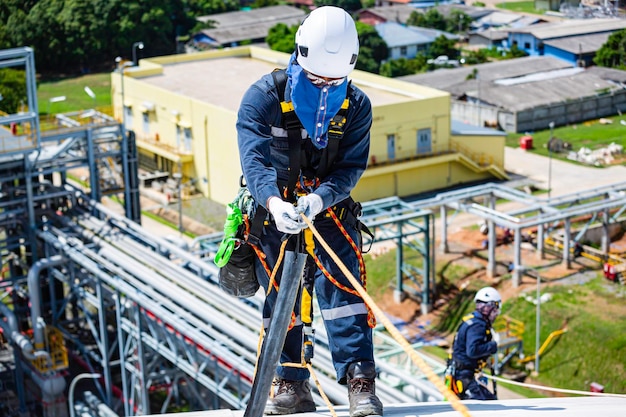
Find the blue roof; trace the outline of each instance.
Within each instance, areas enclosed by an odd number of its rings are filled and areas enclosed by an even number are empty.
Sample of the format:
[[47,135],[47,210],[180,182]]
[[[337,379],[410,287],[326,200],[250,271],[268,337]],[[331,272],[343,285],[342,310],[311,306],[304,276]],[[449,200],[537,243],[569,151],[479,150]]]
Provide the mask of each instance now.
[[404,46],[430,44],[437,38],[442,35],[450,39],[458,39],[458,36],[450,33],[433,29],[414,26],[408,26],[393,22],[383,22],[375,25],[375,29],[390,48]]
[[433,42],[434,38],[422,34],[414,31],[403,25],[393,22],[383,22],[375,25],[375,28],[378,33],[390,48],[412,45],[428,44]]
[[454,135],[470,135],[493,136],[506,136],[507,132],[497,129],[473,125],[463,121],[452,119],[451,122],[451,133]]

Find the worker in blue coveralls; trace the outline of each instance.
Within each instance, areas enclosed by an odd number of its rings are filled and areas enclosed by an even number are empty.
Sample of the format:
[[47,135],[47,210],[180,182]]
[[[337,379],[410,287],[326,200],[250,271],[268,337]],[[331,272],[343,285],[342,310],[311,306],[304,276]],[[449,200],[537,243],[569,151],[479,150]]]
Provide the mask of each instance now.
[[484,367],[488,358],[497,352],[498,345],[497,341],[498,335],[492,330],[492,324],[500,312],[501,297],[497,290],[491,287],[486,287],[479,290],[474,297],[476,307],[474,312],[465,316],[454,339],[452,357],[454,369],[454,379],[457,385],[456,390],[460,399],[495,400],[496,396],[484,385],[475,380],[475,374]]
[[[255,259],[255,273],[267,295],[263,313],[266,328],[276,300],[276,291],[267,292],[269,277],[279,258],[282,240],[287,236],[304,232],[307,227],[300,214],[314,221],[316,229],[354,276],[359,280],[362,264],[359,227],[360,205],[352,200],[350,193],[367,167],[372,117],[370,100],[363,91],[348,81],[347,77],[355,67],[360,47],[354,20],[346,11],[338,7],[324,6],[315,9],[304,19],[295,36],[296,48],[285,71],[286,78],[284,89],[278,85],[276,74],[267,74],[251,86],[243,97],[238,114],[237,127],[240,158],[244,179],[257,205],[256,217],[266,209],[268,216],[257,244],[264,257]],[[373,314],[325,250],[314,240],[314,248],[307,251],[313,261],[314,289],[325,325],[337,378],[340,384],[347,385],[351,417],[382,415],[383,407],[375,392],[375,369],[372,332]],[[266,401],[265,414],[278,415],[316,411],[309,381],[309,371],[305,367],[279,366],[276,371],[276,392]],[[280,362],[302,364],[303,326],[300,309],[296,306],[293,323],[287,334]],[[298,123],[296,143],[291,142],[289,128],[283,125],[284,110],[281,103],[294,110]],[[301,149],[293,159],[294,147]],[[278,281],[282,276],[280,271],[274,275]],[[295,175],[297,179],[295,187],[291,179]]]

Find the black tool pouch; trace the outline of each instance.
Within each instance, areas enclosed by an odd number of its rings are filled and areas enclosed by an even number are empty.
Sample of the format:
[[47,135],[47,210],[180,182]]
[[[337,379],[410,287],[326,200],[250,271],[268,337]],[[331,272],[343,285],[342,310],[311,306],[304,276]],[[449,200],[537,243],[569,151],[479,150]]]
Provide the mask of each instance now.
[[243,181],[243,175],[240,181],[240,189],[233,203],[240,209],[242,213],[247,213],[251,218],[241,221],[237,228],[234,238],[230,241],[235,243],[231,254],[226,264],[220,267],[218,275],[219,286],[225,292],[231,295],[241,298],[246,298],[254,296],[260,286],[256,276],[254,262],[256,255],[252,246],[248,243],[248,239],[252,238],[254,243],[256,237],[245,233],[247,228],[246,222],[252,222],[251,228],[251,232],[256,230],[260,218],[262,228],[262,215],[257,211],[256,215],[250,207],[253,205],[253,200]]
[[228,294],[241,298],[247,298],[252,296],[257,292],[259,285],[255,272],[254,265],[254,259],[256,255],[252,247],[243,240],[234,249],[227,264],[220,268],[218,275],[220,288]]

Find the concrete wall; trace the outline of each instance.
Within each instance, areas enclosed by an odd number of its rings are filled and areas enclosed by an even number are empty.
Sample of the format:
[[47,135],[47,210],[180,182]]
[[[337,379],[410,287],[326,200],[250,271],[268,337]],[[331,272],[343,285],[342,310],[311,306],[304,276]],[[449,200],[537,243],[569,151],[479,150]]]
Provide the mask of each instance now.
[[451,104],[451,114],[453,119],[462,121],[471,124],[479,126],[498,126],[498,121],[499,111],[497,108],[470,102],[453,100]]
[[[603,231],[603,227],[600,225],[591,227],[586,231],[581,240],[584,242],[594,243],[600,245],[602,241]],[[611,241],[617,238],[621,238],[621,237],[626,229],[626,221],[623,221],[619,223],[614,223],[609,225],[609,237]]]
[[620,111],[626,111],[626,91],[622,90],[618,90],[611,94],[601,95],[568,102],[556,103],[550,106],[544,106],[538,107],[517,113],[516,128],[515,132],[522,132],[547,129],[550,122],[554,122],[556,126],[578,123],[603,117],[614,115]]

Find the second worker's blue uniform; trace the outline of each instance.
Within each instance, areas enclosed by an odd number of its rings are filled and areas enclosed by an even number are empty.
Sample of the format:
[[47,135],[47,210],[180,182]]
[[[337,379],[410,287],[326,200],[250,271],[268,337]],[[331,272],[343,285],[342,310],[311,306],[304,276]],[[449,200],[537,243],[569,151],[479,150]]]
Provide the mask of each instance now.
[[453,343],[453,349],[452,358],[455,368],[454,378],[462,383],[463,389],[460,395],[461,399],[491,400],[496,399],[494,394],[475,380],[474,375],[479,370],[481,361],[485,361],[493,354],[497,352],[497,343],[492,338],[489,323],[485,320],[480,312],[474,311],[473,313],[464,317],[462,323],[459,327]]

